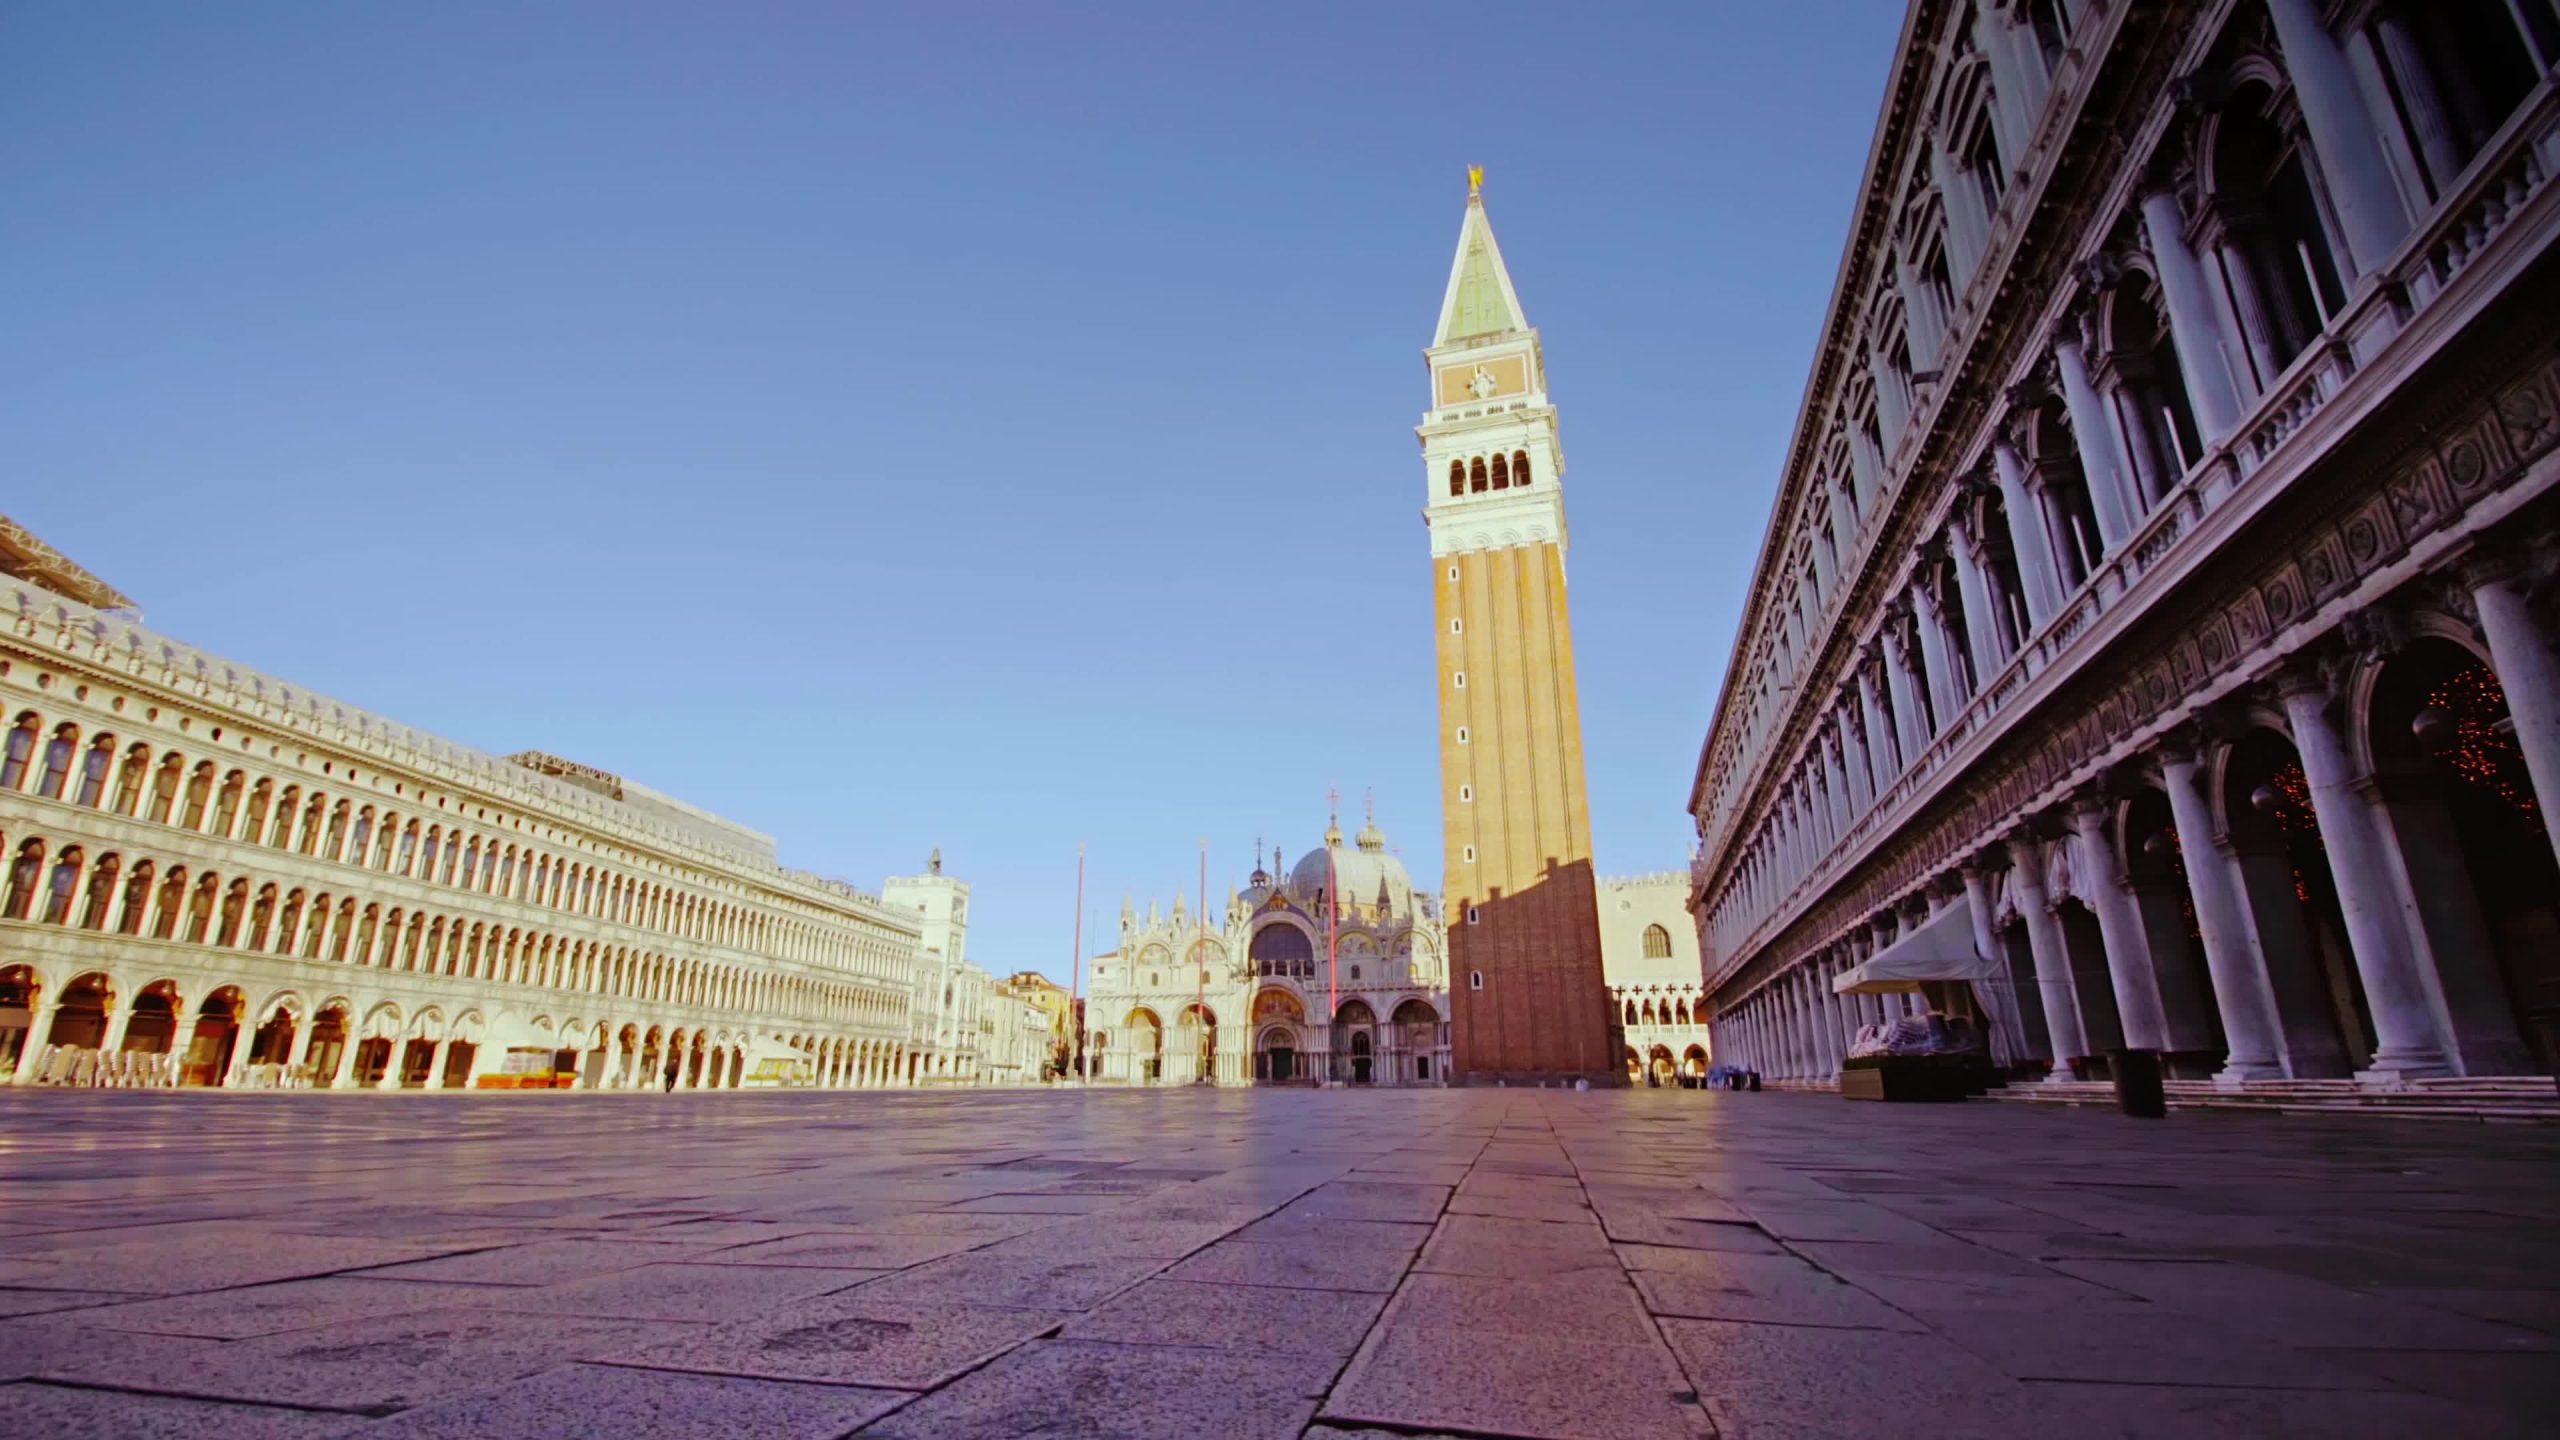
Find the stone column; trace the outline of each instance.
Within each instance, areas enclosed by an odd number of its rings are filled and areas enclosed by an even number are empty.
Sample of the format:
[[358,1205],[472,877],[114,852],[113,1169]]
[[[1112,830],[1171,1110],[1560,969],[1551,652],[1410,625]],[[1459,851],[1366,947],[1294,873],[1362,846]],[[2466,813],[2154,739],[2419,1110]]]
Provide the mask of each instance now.
[[295,1033],[285,1064],[285,1078],[279,1081],[281,1085],[290,1085],[292,1072],[307,1063],[309,1048],[316,1021],[312,1016],[297,1017]]
[[1909,398],[1904,389],[1905,382],[1881,349],[1871,345],[1868,352],[1870,367],[1869,375],[1883,449],[1888,457],[1896,450],[1910,417]]
[[2312,808],[2325,844],[2353,956],[2364,986],[2378,1044],[2366,1082],[2386,1085],[2452,1073],[2445,1037],[2408,943],[2409,916],[2401,908],[2369,807],[2351,788],[2350,761],[2329,713],[2333,697],[2325,680],[2308,664],[2295,664],[2279,674],[2278,687],[2308,785]]
[[15,1084],[28,1084],[35,1078],[42,1052],[46,1045],[55,1015],[55,1008],[51,996],[51,986],[39,993],[36,1004],[31,1007],[29,1030],[10,1081]]
[[1866,756],[1866,723],[1859,713],[1859,704],[1853,694],[1841,694],[1838,726],[1841,730],[1841,772],[1848,780],[1848,800],[1862,816],[1877,801],[1874,767]]
[[1827,783],[1833,805],[1834,844],[1847,833],[1860,811],[1851,798],[1850,772],[1842,755],[1840,734],[1836,731],[1821,741]]
[[2222,1019],[2227,1057],[2216,1081],[2229,1085],[2251,1080],[2282,1078],[2285,1072],[2278,1050],[2279,1029],[2272,990],[2254,932],[2247,921],[2233,867],[2215,842],[2211,805],[2204,792],[2194,742],[2183,737],[2163,742],[2159,752],[2166,792],[2205,949],[2216,1002]]
[[[2471,557],[2461,575],[2475,602],[2490,653],[2490,659],[2508,703],[2513,732],[2537,796],[2546,809],[2560,802],[2560,660],[2531,611],[2524,590],[2525,569],[2519,556],[2493,549]],[[2560,852],[2560,827],[2549,835]]]
[[2079,340],[2066,337],[2057,341],[2054,348],[2067,410],[2102,543],[2109,554],[2116,552],[2138,526],[2145,509],[2117,454],[2109,413],[2093,386]]
[[1926,155],[1933,183],[1942,198],[1946,223],[1945,238],[1955,284],[1960,288],[1967,285],[1981,263],[1984,248],[1983,219],[1977,217],[1977,198],[1971,186],[1958,184],[1953,163],[1943,149],[1933,144]]
[[432,1050],[424,1087],[430,1090],[444,1088],[446,1064],[449,1058],[450,1036],[436,1040]]
[[1942,733],[1971,698],[1971,688],[1960,679],[1954,660],[1954,649],[1938,610],[1937,601],[1925,587],[1915,587],[1913,614],[1927,673],[1927,680],[1938,724],[1935,728]]
[[1928,738],[1923,732],[1917,688],[1910,666],[1905,640],[1897,619],[1889,618],[1884,632],[1887,663],[1887,678],[1893,701],[1895,723],[1904,770],[1916,763],[1927,747]]
[[339,1048],[336,1064],[332,1073],[325,1081],[319,1082],[314,1087],[336,1090],[353,1088],[353,1066],[358,1042],[351,1018]]
[[1961,521],[1950,527],[1950,547],[1958,578],[1960,602],[1964,611],[1970,647],[1977,675],[1984,684],[1999,673],[2010,652],[2002,640],[2007,626],[1997,614],[1991,594],[1990,578],[1980,544]]
[[1994,473],[2002,496],[2008,527],[2021,570],[2023,600],[2029,612],[2031,631],[2041,628],[2059,606],[2063,593],[2056,567],[2056,551],[2044,523],[2043,505],[2027,483],[2022,457],[2004,434],[1993,443]]
[[1856,670],[1860,707],[1868,742],[1866,749],[1876,796],[1881,796],[1889,790],[1900,768],[1895,752],[1892,727],[1887,723],[1871,665],[1863,657]]
[[2068,813],[2076,846],[2074,869],[2078,887],[2088,899],[2099,926],[2126,1046],[2133,1049],[2162,1050],[2169,1048],[2159,985],[2148,944],[2130,895],[2124,890],[2111,832],[2112,807],[2101,794],[2083,793]]
[[2050,909],[2042,871],[2044,846],[2023,828],[2005,842],[2011,864],[2009,885],[2029,938],[2053,1061],[2050,1079],[2071,1079],[2069,1061],[2088,1054],[2066,944],[2058,921]]
[[2186,241],[2179,201],[2172,192],[2156,191],[2143,197],[2142,208],[2146,237],[2169,311],[2171,337],[2203,443],[2209,446],[2228,436],[2239,420],[2240,407],[2229,343],[2203,272]]
[[2354,788],[2369,805],[2391,870],[2395,900],[2410,917],[2409,938],[2421,980],[2429,983],[2432,1011],[2441,1016],[2454,1069],[2464,1075],[2519,1075],[2533,1073],[2534,1059],[2520,1036],[2496,959],[2495,946],[2440,779],[2430,763],[2405,763],[2361,781]]
[[2349,253],[2344,257],[2357,277],[2371,273],[2390,257],[2408,233],[2409,223],[2378,138],[2381,128],[2366,107],[2341,48],[2326,27],[2314,0],[2265,0],[2319,166],[2319,170]]
[[395,1037],[389,1043],[389,1049],[383,1075],[373,1088],[386,1091],[399,1089],[409,1041],[404,1037]]

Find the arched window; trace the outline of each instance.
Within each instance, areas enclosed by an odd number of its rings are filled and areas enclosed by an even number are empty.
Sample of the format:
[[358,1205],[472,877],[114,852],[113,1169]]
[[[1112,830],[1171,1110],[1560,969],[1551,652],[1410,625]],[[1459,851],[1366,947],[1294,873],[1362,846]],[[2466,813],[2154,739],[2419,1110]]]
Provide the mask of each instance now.
[[47,889],[41,918],[45,923],[63,924],[69,921],[85,854],[79,846],[71,846],[63,850],[53,869]]
[[148,916],[156,870],[150,860],[138,862],[125,885],[122,911],[117,920],[116,931],[126,935],[140,935]]
[[74,797],[75,803],[88,808],[97,808],[106,797],[108,785],[115,761],[116,736],[101,733],[93,738],[82,764],[80,779]]
[[[277,954],[293,954],[306,903],[305,893],[299,888],[288,893],[271,946]],[[261,905],[272,902],[272,886],[261,897]],[[326,914],[326,902],[324,897],[315,914],[315,918]]]
[[126,753],[118,779],[113,809],[121,815],[134,816],[139,815],[151,767],[151,749],[146,743],[136,742]]
[[0,917],[26,919],[42,876],[46,847],[41,839],[30,839],[22,844],[9,872],[5,897],[0,897]]
[[187,900],[183,938],[187,943],[202,944],[210,937],[221,893],[219,875],[213,872],[206,872],[197,880],[191,898]]
[[1466,481],[1467,467],[1463,460],[1454,459],[1450,462],[1449,473],[1449,494],[1454,497],[1462,495],[1466,492]]
[[8,732],[4,748],[0,748],[0,789],[15,791],[22,787],[28,774],[37,745],[41,720],[33,711],[21,714]]
[[1652,924],[1647,926],[1642,935],[1642,955],[1649,959],[1667,959],[1673,955],[1671,938],[1666,928],[1659,924]]
[[298,786],[287,785],[278,799],[271,830],[266,841],[270,848],[290,849],[301,793]]
[[1526,450],[1513,452],[1511,467],[1512,484],[1516,487],[1527,487],[1531,482],[1531,470],[1529,458]]
[[309,800],[304,815],[299,853],[309,856],[318,855],[327,805],[327,796],[314,791]]
[[111,906],[117,893],[121,858],[117,853],[111,852],[101,857],[92,874],[83,911],[78,923],[80,928],[95,931],[104,931],[108,920]]
[[184,829],[201,830],[206,823],[215,785],[215,767],[210,760],[198,762],[187,781],[185,791],[185,802],[177,821]]
[[[2396,0],[2376,8],[2375,29],[2389,31],[2393,42],[2374,46],[2385,72],[2385,87],[2418,162],[2421,181],[2429,196],[2439,198],[2540,81],[2534,41],[2547,57],[2560,37],[2548,6],[2495,0]],[[2538,33],[2529,38],[2519,24],[2531,25]]]
[[79,732],[76,725],[65,723],[55,729],[53,738],[47,744],[42,772],[38,780],[37,793],[48,798],[61,799],[77,748]]
[[1509,488],[1510,480],[1508,458],[1498,451],[1492,458],[1490,470],[1491,478],[1491,489],[1499,491]]
[[1470,464],[1470,492],[1484,492],[1488,490],[1489,476],[1484,457],[1475,457]]
[[1624,1003],[1624,1025],[1633,1026],[1639,1023],[1637,1006],[1634,1001],[1630,1000]]
[[431,883],[434,878],[434,871],[442,839],[442,830],[440,826],[428,827],[425,835],[417,877]]
[[2278,123],[2277,98],[2267,86],[2254,83],[2240,91],[2215,119],[2211,134],[2209,215],[2221,232],[2215,248],[2246,343],[2246,355],[2233,357],[2251,369],[2254,390],[2263,393],[2319,333],[2344,299],[2344,287],[2318,199],[2312,185],[2302,137]]
[[233,834],[246,781],[245,773],[235,769],[226,776],[215,805],[212,828],[214,834],[227,838]]

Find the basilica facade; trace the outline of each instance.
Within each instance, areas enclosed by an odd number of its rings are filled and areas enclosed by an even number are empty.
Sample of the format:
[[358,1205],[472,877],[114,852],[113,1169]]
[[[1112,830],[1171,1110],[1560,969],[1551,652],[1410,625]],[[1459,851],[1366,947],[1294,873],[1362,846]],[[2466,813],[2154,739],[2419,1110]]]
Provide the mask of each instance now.
[[979,1062],[984,1036],[1002,1036],[1005,1075],[1022,1077],[1016,1019],[961,952],[967,887],[933,873],[893,883],[894,900],[779,863],[773,839],[616,775],[541,752],[488,756],[314,694],[144,627],[129,599],[3,516],[0,523],[0,1083],[406,1088],[710,1089],[753,1085],[890,1086],[990,1078]]
[[1974,1011],[2012,1075],[2099,1078],[2119,1048],[2160,1052],[2175,1075],[2237,1089],[2318,1081],[2397,1093],[2551,1072],[2560,1055],[2560,871],[2542,797],[2560,793],[2560,670],[2552,604],[2560,559],[2560,258],[2560,12],[2547,0],[1918,0],[1909,8],[1820,344],[1718,706],[1687,797],[1702,844],[1690,887],[1719,1058],[1827,1084],[1858,1026],[1920,1009]]
[[1088,1073],[1102,1083],[1157,1084],[1429,1086],[1449,1083],[1450,1048],[1447,935],[1435,896],[1418,891],[1373,821],[1345,846],[1338,825],[1329,826],[1324,843],[1285,871],[1261,867],[1212,914],[1178,892],[1169,910],[1152,902],[1143,916],[1124,902],[1117,950],[1094,961],[1085,1014]]

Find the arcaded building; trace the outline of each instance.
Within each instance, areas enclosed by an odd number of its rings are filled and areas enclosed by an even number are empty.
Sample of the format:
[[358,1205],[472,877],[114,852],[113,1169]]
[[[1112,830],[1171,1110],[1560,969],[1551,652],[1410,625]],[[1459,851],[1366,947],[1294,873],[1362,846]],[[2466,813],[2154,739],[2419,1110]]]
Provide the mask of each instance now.
[[1623,1035],[1622,1058],[1630,1084],[1658,1086],[1706,1076],[1714,1055],[1695,928],[1687,909],[1689,875],[1675,870],[1635,876],[1601,878],[1596,889],[1604,972],[1611,1000],[1619,1009]]
[[[2551,176],[2560,159],[2560,16],[2548,0],[2229,0],[2225,3],[1919,0],[1907,13],[1833,295],[1722,693],[1688,797],[1702,843],[1691,894],[1719,1054],[1775,1076],[1831,1077],[1856,1026],[1917,1005],[1977,1011],[2013,1071],[2096,1077],[2119,1046],[2164,1052],[2178,1074],[2236,1084],[2352,1078],[2381,1090],[2550,1071],[2560,1047],[2560,873],[2541,797],[2560,792],[2560,676],[2551,608],[2560,430],[2560,205]],[[1857,993],[1883,972],[1927,975],[1917,993]]]
[[1177,891],[1169,909],[1153,901],[1143,914],[1124,901],[1115,952],[1095,959],[1084,1012],[1088,1071],[1098,1082],[1128,1084],[1438,1086],[1452,1080],[1446,932],[1435,897],[1417,890],[1373,819],[1345,846],[1338,824],[1329,824],[1324,844],[1282,872],[1278,853],[1206,916],[1196,898]]
[[842,882],[781,866],[771,838],[614,775],[544,753],[488,756],[355,709],[147,629],[126,598],[10,521],[0,522],[0,846],[0,1080],[76,1083],[371,1087],[722,1088],[761,1083],[883,1086],[913,1082],[925,1057],[959,1048],[910,1026],[921,964],[920,917]]

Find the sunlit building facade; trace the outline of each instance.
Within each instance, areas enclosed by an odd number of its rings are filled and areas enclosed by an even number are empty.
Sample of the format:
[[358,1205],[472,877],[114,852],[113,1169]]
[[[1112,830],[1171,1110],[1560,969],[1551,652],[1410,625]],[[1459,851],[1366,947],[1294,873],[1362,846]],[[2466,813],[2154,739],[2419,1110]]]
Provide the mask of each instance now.
[[1449,1083],[1450,1047],[1446,937],[1435,897],[1418,891],[1373,820],[1345,846],[1338,825],[1329,826],[1323,845],[1285,872],[1257,865],[1247,884],[1208,917],[1178,891],[1170,909],[1151,903],[1144,915],[1124,902],[1116,951],[1095,961],[1085,1009],[1087,1066],[1096,1083],[1159,1084],[1433,1086]]
[[770,838],[603,771],[535,751],[502,758],[473,751],[322,697],[145,628],[127,599],[15,524],[0,518],[0,847],[0,1080],[52,1084],[701,1089],[764,1085],[885,1086],[909,1082],[920,1060],[910,1020],[922,964],[918,918],[848,884],[781,866]]
[[[1722,693],[1688,798],[1702,843],[1691,890],[1719,1056],[1815,1083],[1832,1077],[1855,1030],[1918,1006],[1977,1010],[2012,1072],[2098,1078],[2118,1047],[2163,1052],[2176,1075],[2234,1086],[2328,1080],[2393,1090],[2551,1071],[2560,1045],[2560,874],[2540,797],[2560,793],[2560,661],[2553,650],[2554,478],[2560,471],[2560,203],[2551,178],[2560,158],[2560,19],[2549,0],[1918,1],[1908,10],[1834,292]],[[1860,974],[1928,971],[1913,994],[1860,993]]]

